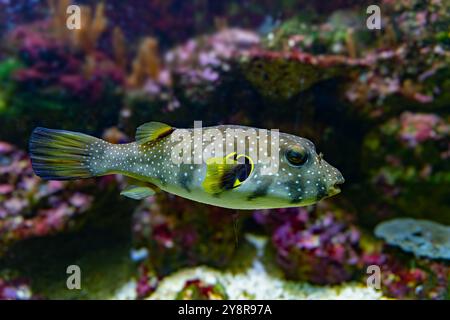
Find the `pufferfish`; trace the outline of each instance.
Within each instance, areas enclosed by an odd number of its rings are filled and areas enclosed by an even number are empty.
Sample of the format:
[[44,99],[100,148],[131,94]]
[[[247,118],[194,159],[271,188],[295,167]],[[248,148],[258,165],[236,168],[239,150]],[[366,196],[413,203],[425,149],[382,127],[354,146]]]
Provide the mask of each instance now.
[[[211,156],[201,161],[173,163],[173,149],[180,146],[180,141],[172,138],[182,133],[195,134],[193,129],[177,129],[159,122],[149,122],[136,129],[136,142],[121,144],[113,144],[86,134],[62,130],[55,130],[38,127],[32,133],[29,146],[33,170],[40,177],[47,180],[69,180],[116,174],[122,174],[137,182],[125,188],[120,194],[133,199],[142,199],[162,190],[191,200],[225,208],[238,209],[263,209],[305,206],[339,193],[339,185],[345,182],[341,173],[323,159],[321,154],[317,154],[313,143],[307,139],[284,133],[279,133],[277,147],[272,157],[276,156],[275,171],[267,173],[267,163],[255,158],[253,149],[263,150],[262,142],[272,144],[270,139],[257,137],[257,141],[247,142],[244,151],[240,153],[235,149],[216,154],[212,151]],[[253,128],[233,125],[218,125],[220,126],[202,128],[206,130],[211,129],[219,133],[223,140],[217,145],[224,148],[230,140],[239,137],[232,134],[238,129],[247,130]],[[188,159],[196,156],[195,151],[206,147],[206,143],[197,138],[183,144],[189,147]]]

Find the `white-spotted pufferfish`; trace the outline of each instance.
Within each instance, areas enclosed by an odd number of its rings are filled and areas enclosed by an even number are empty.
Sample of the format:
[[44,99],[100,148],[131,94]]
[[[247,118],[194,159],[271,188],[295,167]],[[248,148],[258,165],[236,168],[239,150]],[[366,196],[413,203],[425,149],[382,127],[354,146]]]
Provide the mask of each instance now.
[[[135,142],[123,144],[112,144],[100,139],[85,134],[61,130],[37,128],[33,131],[30,141],[30,155],[34,172],[45,180],[68,180],[115,174],[122,174],[138,181],[136,185],[131,185],[120,193],[134,199],[140,199],[153,195],[155,191],[162,190],[192,200],[221,207],[237,209],[260,209],[305,206],[334,195],[340,192],[338,185],[343,183],[344,179],[341,173],[322,159],[321,154],[317,154],[313,143],[305,138],[279,132],[277,169],[275,173],[264,174],[265,164],[253,158],[248,150],[261,147],[249,142],[244,153],[232,152],[224,152],[221,158],[214,154],[198,163],[174,163],[172,150],[181,143],[173,138],[181,130],[193,133],[193,129],[177,129],[159,122],[148,122],[137,129]],[[223,140],[220,146],[225,146],[227,135],[237,129],[248,130],[247,126],[221,125],[202,129],[213,129],[222,134]],[[192,157],[195,157],[195,148],[192,148]],[[201,143],[203,148],[206,142]]]

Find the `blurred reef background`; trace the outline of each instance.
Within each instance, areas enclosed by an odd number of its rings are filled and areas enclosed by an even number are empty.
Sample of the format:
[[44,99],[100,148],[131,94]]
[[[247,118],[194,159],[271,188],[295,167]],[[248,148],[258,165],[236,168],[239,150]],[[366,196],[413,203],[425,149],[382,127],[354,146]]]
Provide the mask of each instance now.
[[[375,3],[381,7],[382,30],[368,30],[366,9],[374,1],[276,1],[140,0],[75,1],[82,8],[82,29],[69,31],[66,26],[68,0],[0,0],[0,299],[383,299],[449,299],[450,275],[450,2],[442,0],[385,0]],[[28,137],[36,125],[90,133],[116,143],[132,141],[136,127],[147,121],[161,121],[177,127],[193,127],[193,120],[202,120],[204,125],[235,124],[278,130],[308,138],[347,179],[341,194],[309,207],[239,212],[196,203],[164,193],[140,202],[118,196],[125,178],[118,176],[71,182],[43,181],[33,174],[27,153]],[[67,290],[67,266],[78,265],[82,271],[82,290]],[[381,289],[366,286],[367,266],[378,265],[381,271]]]

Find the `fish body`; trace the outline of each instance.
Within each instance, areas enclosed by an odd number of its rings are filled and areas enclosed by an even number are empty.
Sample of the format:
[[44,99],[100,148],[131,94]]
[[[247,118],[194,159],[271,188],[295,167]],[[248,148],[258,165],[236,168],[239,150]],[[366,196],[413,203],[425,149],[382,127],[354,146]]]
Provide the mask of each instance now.
[[[121,174],[140,181],[139,185],[130,187],[122,193],[137,200],[150,195],[158,189],[195,201],[217,206],[236,209],[256,209],[289,207],[310,205],[322,199],[339,193],[338,185],[345,181],[338,170],[330,165],[317,154],[313,143],[307,139],[284,133],[269,135],[266,129],[261,135],[255,134],[256,129],[242,126],[224,125],[203,128],[200,133],[195,129],[176,129],[161,123],[151,122],[138,128],[135,142],[123,144],[112,144],[100,139],[79,133],[41,128],[35,128],[30,141],[30,153],[35,173],[45,179],[66,180],[113,174]],[[205,139],[205,133],[209,133],[209,139]]]

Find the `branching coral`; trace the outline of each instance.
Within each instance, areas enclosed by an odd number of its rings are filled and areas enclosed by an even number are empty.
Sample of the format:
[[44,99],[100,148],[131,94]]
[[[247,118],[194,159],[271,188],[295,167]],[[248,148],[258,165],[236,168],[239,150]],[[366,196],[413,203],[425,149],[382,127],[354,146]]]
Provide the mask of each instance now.
[[149,37],[143,39],[141,43],[136,57],[132,64],[132,72],[128,79],[128,84],[131,88],[135,88],[140,86],[144,84],[147,79],[157,79],[161,70],[161,63],[159,58],[158,47],[158,43],[156,39]]
[[116,26],[113,30],[112,43],[114,56],[116,64],[120,66],[123,69],[125,69],[127,65],[127,55],[125,42],[125,38],[123,32],[120,28]]

